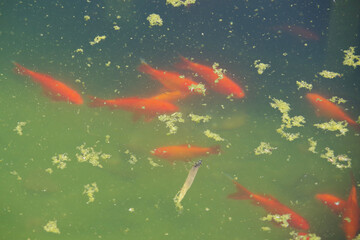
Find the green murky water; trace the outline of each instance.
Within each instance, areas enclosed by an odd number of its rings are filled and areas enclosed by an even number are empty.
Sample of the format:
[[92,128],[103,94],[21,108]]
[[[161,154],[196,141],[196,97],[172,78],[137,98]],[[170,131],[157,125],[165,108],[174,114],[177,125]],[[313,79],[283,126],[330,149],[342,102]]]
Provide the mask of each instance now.
[[[359,4],[354,1],[323,3],[312,2],[307,4],[287,2],[282,3],[262,1],[255,3],[232,1],[220,4],[216,1],[198,1],[192,6],[175,8],[162,1],[29,1],[14,1],[6,0],[0,3],[0,93],[0,239],[261,239],[290,239],[291,228],[282,228],[259,219],[267,215],[266,209],[251,204],[249,200],[237,201],[226,197],[236,189],[228,177],[237,178],[238,182],[257,194],[270,194],[308,220],[311,232],[325,239],[345,239],[338,217],[313,197],[318,193],[329,193],[347,199],[351,184],[349,170],[340,170],[320,156],[327,146],[335,151],[335,155],[346,154],[352,159],[352,173],[359,180],[359,132],[351,127],[345,136],[336,137],[336,133],[316,129],[313,124],[330,120],[317,117],[305,96],[307,89],[297,89],[296,82],[302,80],[313,84],[313,91],[329,97],[338,96],[349,100],[341,106],[356,120],[359,115],[359,70],[342,65],[343,50],[351,46],[358,46],[358,33],[359,15],[355,15],[347,31],[348,37],[331,37],[332,11],[346,11],[348,6],[359,9]],[[246,89],[246,98],[232,101],[210,91],[207,96],[190,98],[177,103],[186,122],[177,124],[178,132],[174,135],[167,135],[165,124],[156,119],[150,122],[133,122],[131,114],[125,111],[93,108],[88,107],[87,94],[107,98],[133,96],[147,96],[157,93],[162,86],[136,70],[142,58],[160,69],[173,70],[180,54],[207,65],[218,62],[232,78]],[[193,184],[182,202],[185,210],[180,214],[176,211],[173,198],[184,182],[192,163],[180,162],[174,165],[152,156],[149,151],[159,146],[185,144],[206,146],[221,144],[222,154],[205,157]],[[45,73],[72,86],[83,95],[86,103],[80,106],[53,101],[43,94],[40,87],[28,78],[14,74],[12,60],[32,70]],[[293,133],[300,132],[300,137],[290,143],[275,131],[281,124],[281,113],[270,106],[270,96],[291,104],[290,116],[303,115],[307,121],[303,127],[287,130]],[[276,25],[291,24],[309,27],[321,37],[318,41],[309,40],[272,30]],[[99,160],[102,168],[79,162],[75,156],[81,152],[76,148],[84,144],[98,152],[112,155],[109,159]],[[64,153],[71,159],[62,171],[52,164],[52,157]],[[276,148],[271,155],[254,155],[254,149],[266,141]],[[164,26],[150,28],[146,18],[150,13],[157,13],[163,18]],[[87,204],[89,197],[84,193],[84,185],[95,183],[100,191],[94,193],[95,201]],[[196,124],[187,117],[189,113],[212,116],[211,122]],[[260,76],[252,64],[257,59],[272,66]],[[327,79],[317,75],[323,70],[343,73],[343,78]],[[206,137],[203,133],[207,128],[226,139],[220,143]],[[43,227],[50,221],[56,221],[61,234],[46,232]],[[316,154],[308,151],[310,137],[317,141]],[[14,130],[19,122],[26,122],[21,136]],[[102,35],[106,36],[105,40],[92,46],[89,42]],[[138,160],[134,165],[130,162],[132,154]],[[160,167],[150,165],[149,157]],[[270,227],[271,231],[263,231],[261,227]],[[80,47],[84,53],[76,52]]]

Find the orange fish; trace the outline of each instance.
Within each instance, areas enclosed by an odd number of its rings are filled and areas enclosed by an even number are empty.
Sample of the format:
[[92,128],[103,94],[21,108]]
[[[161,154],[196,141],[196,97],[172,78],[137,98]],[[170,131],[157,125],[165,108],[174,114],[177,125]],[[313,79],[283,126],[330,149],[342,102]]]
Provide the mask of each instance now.
[[93,101],[89,103],[89,107],[105,107],[107,106],[112,109],[121,109],[135,113],[133,119],[134,121],[138,120],[141,116],[145,116],[145,121],[150,121],[158,115],[165,114],[173,113],[179,110],[177,106],[171,103],[164,101],[148,98],[137,98],[139,97],[123,98],[110,99],[108,100],[99,98],[91,96],[88,97]]
[[178,91],[186,93],[190,93],[193,92],[198,94],[202,94],[199,92],[190,90],[194,87],[198,85],[196,82],[184,77],[184,76],[176,72],[172,72],[161,70],[156,69],[151,67],[150,65],[143,61],[142,62],[141,64],[138,68],[139,71],[145,73],[149,75],[154,79],[160,82],[167,90],[172,91]]
[[258,195],[251,192],[247,189],[235,181],[233,181],[237,189],[237,192],[232,194],[228,195],[228,198],[242,200],[247,199],[253,201],[253,204],[262,206],[264,208],[271,214],[276,214],[281,215],[290,214],[290,218],[288,222],[290,226],[296,229],[303,230],[308,230],[310,226],[307,221],[303,217],[296,213],[288,207],[279,202],[278,200],[273,197],[269,195]]
[[181,161],[190,161],[195,158],[203,156],[206,156],[210,154],[219,154],[220,152],[220,146],[204,147],[195,146],[186,144],[182,145],[170,146],[161,147],[157,148],[152,151],[151,150],[152,156],[153,155],[159,158],[165,159],[173,163],[173,162],[178,160]]
[[318,34],[307,28],[301,26],[293,25],[282,25],[284,26],[280,26],[274,27],[274,30],[278,31],[282,31],[286,32],[291,35],[298,37],[301,39],[306,40],[316,41],[320,40],[320,38]]
[[228,96],[231,95],[235,98],[244,98],[245,94],[242,88],[232,80],[224,74],[222,79],[219,79],[219,75],[215,73],[213,68],[193,62],[181,56],[179,57],[183,62],[176,64],[176,67],[183,69],[189,70],[197,73],[205,80],[214,91]]
[[328,194],[317,194],[315,197],[324,203],[333,210],[337,213],[342,213],[342,227],[345,233],[347,240],[354,239],[360,228],[360,220],[359,222],[360,215],[360,211],[357,200],[357,194],[355,181],[352,175],[352,186],[347,200],[343,200],[332,195]]
[[326,205],[336,213],[339,214],[344,210],[344,207],[346,203],[346,201],[335,196],[330,194],[316,194],[315,198],[319,200],[324,204]]
[[175,102],[185,98],[188,96],[188,93],[183,92],[179,91],[173,91],[171,92],[167,92],[161,93],[157,95],[151,97],[151,99],[155,99],[165,101],[171,102]]
[[318,116],[322,116],[330,119],[331,118],[340,121],[347,121],[350,125],[355,126],[357,126],[357,123],[346,114],[340,107],[318,94],[312,93],[307,93],[306,97],[311,103],[315,108],[316,113]]
[[83,100],[80,94],[76,91],[66,85],[62,82],[55,79],[49,75],[32,71],[24,67],[17,63],[14,63],[15,67],[15,72],[22,75],[26,75],[32,77],[33,81],[39,83],[42,87],[45,93],[55,101],[64,101],[69,102],[75,104],[82,104]]

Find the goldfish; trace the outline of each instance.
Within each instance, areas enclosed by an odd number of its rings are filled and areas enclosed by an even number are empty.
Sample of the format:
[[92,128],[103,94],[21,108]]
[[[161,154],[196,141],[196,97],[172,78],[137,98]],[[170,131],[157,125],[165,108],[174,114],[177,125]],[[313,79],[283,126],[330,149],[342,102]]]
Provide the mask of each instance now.
[[142,61],[141,65],[138,68],[139,71],[145,73],[149,75],[154,79],[158,81],[168,90],[172,92],[174,91],[178,91],[186,93],[193,93],[201,94],[200,92],[194,91],[192,92],[191,89],[192,86],[196,86],[199,84],[198,83],[176,72],[171,72],[163,70],[156,69],[152,67],[148,64],[146,62]]
[[276,214],[281,215],[290,214],[290,218],[288,222],[290,226],[296,229],[303,230],[307,231],[310,227],[306,219],[301,216],[286,206],[281,203],[275,198],[269,195],[262,195],[254,194],[244,187],[237,182],[233,181],[237,189],[237,192],[232,194],[228,195],[228,198],[240,200],[246,200],[244,199],[252,200],[253,204],[261,206],[265,209],[271,214]]
[[331,118],[340,121],[347,121],[350,125],[355,126],[357,126],[357,123],[340,108],[340,107],[318,94],[313,93],[309,93],[305,96],[315,108],[316,113],[318,116],[322,116],[327,118]]
[[220,151],[220,146],[216,145],[217,146],[207,147],[202,147],[186,144],[183,145],[167,146],[157,148],[151,151],[152,155],[153,155],[159,158],[165,159],[171,162],[172,163],[175,161],[190,161],[195,158],[212,154],[219,154],[221,150]]
[[170,102],[175,102],[185,98],[188,96],[188,93],[183,92],[179,91],[174,91],[168,92],[164,92],[151,97],[151,99],[155,99]]
[[352,186],[347,200],[343,200],[337,197],[330,194],[318,194],[314,197],[321,201],[336,213],[340,213],[342,216],[342,227],[345,234],[347,240],[354,239],[360,228],[359,223],[360,225],[359,217],[360,219],[360,210],[358,205],[357,196],[356,185],[353,175],[352,177]]
[[274,30],[278,31],[282,31],[287,32],[287,33],[300,38],[300,39],[307,40],[316,41],[320,40],[320,38],[318,34],[307,28],[301,26],[293,25],[282,25],[284,26],[280,26],[274,27]]
[[75,104],[83,104],[83,100],[80,94],[76,91],[68,86],[64,83],[55,79],[51,76],[46,74],[35,72],[28,69],[17,63],[14,63],[15,67],[15,72],[19,74],[24,75],[31,77],[34,82],[38,83],[42,86],[44,93],[54,100],[57,101],[64,101],[69,102]]
[[89,103],[89,107],[103,107],[107,106],[111,109],[121,109],[135,113],[133,119],[134,121],[138,120],[141,116],[145,116],[145,121],[150,121],[158,115],[165,114],[173,113],[179,110],[177,106],[171,103],[164,101],[155,99],[147,98],[140,98],[136,97],[124,98],[108,99],[108,100],[90,96],[88,97],[93,101]]
[[213,68],[193,62],[184,57],[180,56],[181,63],[175,64],[177,68],[189,70],[199,74],[209,85],[213,91],[229,96],[236,98],[244,98],[245,96],[244,90],[236,83],[223,73],[222,78],[216,73],[215,73]]

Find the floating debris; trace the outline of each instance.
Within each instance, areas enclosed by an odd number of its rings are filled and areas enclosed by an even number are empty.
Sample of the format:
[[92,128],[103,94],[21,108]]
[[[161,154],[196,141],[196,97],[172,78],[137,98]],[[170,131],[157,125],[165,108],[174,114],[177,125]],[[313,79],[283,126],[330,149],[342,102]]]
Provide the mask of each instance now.
[[138,160],[137,160],[136,156],[132,154],[129,150],[126,150],[124,153],[128,155],[130,155],[130,160],[129,158],[128,162],[133,165],[137,163]]
[[55,219],[54,221],[50,221],[43,227],[46,232],[54,233],[56,234],[60,234],[60,231],[58,227],[57,226],[57,222]]
[[336,77],[342,77],[342,74],[337,73],[328,71],[326,70],[321,71],[323,72],[319,72],[319,75],[323,76],[321,77],[332,79]]
[[342,51],[345,53],[343,64],[344,65],[350,66],[354,67],[354,69],[358,66],[360,66],[360,55],[354,55],[355,53],[355,47],[350,47],[348,48],[350,49]]
[[214,80],[214,82],[215,84],[219,82],[219,80],[223,79],[224,77],[224,73],[225,75],[226,70],[221,68],[217,68],[219,67],[219,63],[214,62],[213,66],[212,64],[213,71],[217,76],[218,74],[218,78]]
[[155,162],[154,162],[152,158],[148,157],[147,160],[148,158],[149,164],[153,167],[162,167],[164,166],[159,164]]
[[17,125],[13,130],[14,131],[19,135],[21,135],[19,136],[23,135],[23,131],[22,127],[23,127],[28,123],[26,122],[18,122]]
[[351,168],[351,160],[347,155],[343,154],[335,156],[334,153],[334,151],[327,147],[325,149],[326,151],[327,152],[319,157],[327,159],[327,161],[336,166],[337,168],[342,169],[347,168]]
[[150,26],[150,27],[155,26],[161,26],[163,25],[163,21],[160,16],[160,15],[153,13],[154,14],[150,14],[147,18],[148,22],[149,20]]
[[85,22],[86,21],[90,20],[90,16],[89,15],[85,15],[84,18]]
[[290,232],[290,234],[292,238],[289,240],[321,240],[321,238],[312,233],[300,234],[294,231]]
[[54,156],[51,158],[52,160],[53,165],[57,165],[57,168],[63,170],[65,167],[66,169],[66,162],[72,161],[71,160],[67,155],[67,153],[62,153],[64,154],[59,154]]
[[254,63],[255,68],[257,68],[258,74],[261,74],[259,75],[263,74],[263,73],[266,69],[270,67],[270,65],[268,64],[261,63],[260,60],[255,60]]
[[93,147],[91,147],[85,148],[86,143],[85,143],[80,146],[76,147],[79,151],[80,149],[80,154],[76,153],[76,156],[79,162],[88,162],[94,166],[101,168],[103,168],[99,161],[101,159],[103,160],[108,159],[112,156],[109,154],[103,153],[100,151],[101,152],[96,152]]
[[180,112],[176,112],[170,115],[165,114],[158,116],[158,118],[161,122],[165,122],[166,123],[166,127],[169,128],[169,133],[168,131],[167,135],[175,134],[177,131],[178,127],[176,126],[175,125],[176,122],[183,123],[184,123],[184,119],[182,117],[182,113]]
[[17,181],[18,179],[19,181],[23,179],[22,178],[18,173],[18,172],[14,170],[15,171],[11,171],[10,174],[16,176],[17,177]]
[[273,102],[269,104],[275,109],[278,109],[282,114],[282,123],[280,127],[276,130],[281,136],[285,138],[289,141],[292,141],[300,137],[300,133],[289,133],[284,131],[285,128],[289,129],[293,127],[301,127],[305,125],[302,125],[306,122],[304,117],[300,115],[301,116],[298,116],[290,117],[288,113],[291,109],[289,104],[281,100],[274,98],[272,98]]
[[196,84],[192,84],[188,87],[191,92],[199,93],[203,95],[204,97],[206,94],[206,89],[204,84],[200,83]]
[[255,155],[257,155],[266,154],[271,155],[273,150],[278,149],[275,147],[271,147],[269,143],[262,142],[261,141],[260,146],[258,146],[255,150],[254,148]]
[[185,196],[187,192],[191,186],[201,165],[202,161],[200,159],[198,162],[194,164],[194,165],[190,170],[186,179],[180,191],[175,195],[174,199],[173,199],[177,210],[180,212],[183,210],[183,205],[182,207],[181,202]]
[[46,172],[50,174],[54,173],[53,172],[52,168],[49,168],[45,169],[45,171]]
[[273,221],[280,224],[281,227],[287,228],[289,226],[289,222],[288,222],[291,218],[291,214],[277,215],[279,214],[271,215],[273,214],[268,214],[267,216],[260,219],[260,220],[265,221]]
[[197,123],[200,123],[202,121],[203,123],[208,122],[209,122],[210,119],[211,121],[211,117],[207,115],[205,116],[196,115],[191,113],[188,115],[191,119],[191,120]]
[[90,45],[94,45],[100,42],[101,41],[106,39],[106,36],[104,35],[102,36],[97,36],[93,39],[95,40],[90,42],[89,41]]
[[296,81],[296,83],[298,86],[298,91],[300,88],[304,88],[309,90],[310,91],[312,90],[313,86],[313,85],[304,81]]
[[191,4],[193,4],[197,1],[195,0],[166,0],[166,5],[169,4],[170,4],[175,7],[178,7],[182,5],[186,7],[187,6]]
[[269,227],[261,227],[261,230],[264,231],[270,232],[271,230],[271,228]]
[[225,141],[225,139],[224,139],[217,134],[212,132],[209,130],[205,130],[204,133],[206,137],[207,135],[207,137],[215,140],[216,141]]
[[335,135],[338,137],[339,136],[344,136],[348,130],[347,128],[346,128],[348,124],[347,121],[341,121],[337,122],[332,119],[328,122],[327,122],[319,124],[314,124],[315,127],[325,130],[332,131],[338,131],[341,133]]
[[308,139],[308,141],[310,145],[310,148],[309,146],[308,150],[313,153],[318,153],[315,151],[317,144],[317,142],[313,140],[312,136],[311,138]]
[[84,188],[85,188],[83,194],[86,194],[87,195],[89,199],[87,203],[88,204],[95,201],[94,194],[95,192],[99,192],[99,190],[95,181],[94,183],[85,185]]
[[338,96],[333,96],[333,97],[328,100],[330,101],[337,104],[345,103],[348,101],[342,98],[336,97]]

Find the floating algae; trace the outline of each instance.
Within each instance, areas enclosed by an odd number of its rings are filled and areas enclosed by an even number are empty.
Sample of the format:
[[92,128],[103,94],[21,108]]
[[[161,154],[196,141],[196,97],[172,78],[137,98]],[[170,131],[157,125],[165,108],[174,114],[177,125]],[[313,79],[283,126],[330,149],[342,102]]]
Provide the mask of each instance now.
[[169,128],[169,133],[168,131],[167,135],[175,134],[176,133],[178,128],[174,123],[178,122],[180,123],[184,123],[184,119],[182,117],[182,113],[180,112],[176,112],[170,115],[163,114],[163,115],[158,116],[158,118],[161,122],[165,122],[166,123],[166,127]]
[[348,101],[344,99],[336,96],[334,96],[328,100],[330,101],[337,104],[345,103]]
[[258,70],[258,74],[261,74],[259,75],[263,74],[263,73],[266,69],[270,67],[270,65],[268,64],[261,63],[260,60],[255,60],[254,63],[255,68],[259,69]]
[[297,87],[298,85],[298,91],[300,88],[304,88],[309,90],[310,91],[312,90],[313,86],[313,85],[304,81],[296,81]]
[[200,83],[196,84],[192,84],[188,87],[191,92],[199,93],[203,95],[204,97],[206,94],[206,89],[204,84]]
[[187,192],[191,186],[194,180],[199,168],[201,165],[202,161],[200,159],[198,162],[194,164],[194,165],[190,170],[186,179],[180,191],[175,195],[174,199],[173,199],[177,210],[180,212],[183,210],[183,206],[181,204],[182,199],[184,198]]
[[343,64],[344,65],[350,66],[354,67],[354,69],[358,66],[360,66],[360,55],[354,55],[355,51],[355,47],[350,47],[348,48],[350,49],[342,51],[345,53]]
[[309,138],[308,140],[310,147],[309,146],[308,150],[313,153],[318,153],[315,151],[317,144],[317,142],[312,139],[314,138]]
[[319,75],[323,76],[321,77],[332,79],[336,77],[342,77],[342,75],[338,73],[325,70],[321,71],[323,72],[319,72]]
[[267,216],[260,219],[260,220],[265,221],[273,221],[280,224],[281,227],[287,228],[289,225],[288,219],[289,221],[291,218],[291,214],[277,215],[279,214],[271,215],[273,214],[268,214]]
[[21,131],[23,131],[22,127],[23,127],[28,123],[26,122],[18,122],[16,127],[13,129],[17,134],[21,136],[22,134],[23,136],[23,132]]
[[188,115],[191,119],[191,120],[197,123],[201,122],[201,121],[205,123],[206,122],[210,122],[208,121],[212,118],[211,117],[207,115],[205,116],[196,115],[191,113]]
[[314,124],[315,127],[325,130],[332,131],[339,131],[340,133],[335,135],[337,136],[337,137],[342,135],[342,136],[346,134],[347,131],[348,133],[348,129],[346,128],[348,124],[346,121],[341,121],[337,122],[332,119],[328,122],[327,122],[319,124]]
[[55,219],[54,221],[50,221],[43,227],[46,232],[57,233],[55,234],[60,234],[60,231],[58,227],[57,226],[57,222]]
[[169,4],[170,4],[175,7],[180,7],[178,6],[184,5],[185,7],[191,4],[193,4],[197,1],[195,0],[166,0],[166,5]]
[[273,150],[278,149],[275,147],[271,147],[269,143],[261,142],[259,146],[255,149],[254,148],[255,155],[257,155],[266,154],[271,155]]
[[85,188],[83,194],[86,194],[87,195],[89,199],[87,203],[88,204],[95,201],[94,194],[95,192],[99,192],[99,190],[96,183],[94,182],[95,183],[85,185],[84,188]]
[[94,45],[100,42],[101,41],[106,39],[106,36],[104,35],[102,36],[97,36],[93,39],[95,40],[90,42],[89,41],[90,45]]
[[53,165],[57,165],[57,168],[63,170],[65,167],[66,169],[66,162],[71,161],[71,160],[67,155],[65,152],[64,154],[60,154],[56,155],[51,158],[52,160]]
[[100,151],[101,152],[96,152],[93,147],[91,147],[85,148],[86,143],[85,143],[82,145],[77,147],[81,154],[77,153],[76,152],[76,156],[79,162],[88,162],[94,166],[96,166],[100,168],[102,168],[104,167],[100,164],[99,159],[104,159],[102,160],[108,159],[112,156],[109,154],[103,153]]
[[351,168],[351,160],[346,154],[342,154],[335,156],[334,151],[327,147],[325,149],[326,151],[327,152],[319,157],[327,159],[327,161],[336,166],[337,168],[342,169],[347,168]]
[[150,14],[147,18],[148,22],[149,20],[150,26],[150,27],[155,26],[161,26],[163,25],[163,21],[160,16],[160,15],[153,13],[154,14]]
[[290,231],[291,239],[289,240],[321,240],[321,238],[312,233],[307,233],[304,235],[298,235],[300,234],[294,231],[292,231],[291,233]]
[[216,141],[225,141],[225,139],[224,139],[217,134],[212,132],[209,130],[205,130],[204,133],[207,137],[215,140]]
[[213,66],[212,64],[213,71],[217,76],[218,74],[218,77],[215,81],[214,79],[214,83],[218,83],[219,81],[220,80],[224,78],[224,74],[226,71],[225,69],[219,68],[217,67],[219,67],[219,63],[214,62]]

